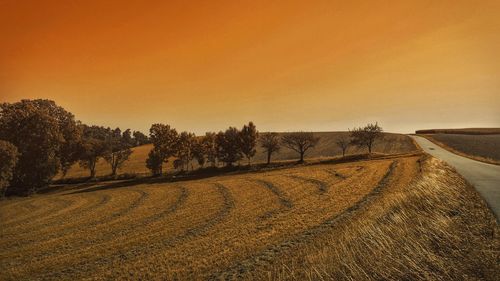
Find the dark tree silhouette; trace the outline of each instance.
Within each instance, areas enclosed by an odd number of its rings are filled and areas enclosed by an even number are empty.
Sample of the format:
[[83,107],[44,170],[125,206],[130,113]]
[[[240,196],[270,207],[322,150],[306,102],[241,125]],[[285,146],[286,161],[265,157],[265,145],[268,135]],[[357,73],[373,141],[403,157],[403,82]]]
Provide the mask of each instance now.
[[162,165],[164,161],[163,155],[157,150],[156,149],[152,149],[149,153],[146,162],[146,167],[152,171],[153,176],[158,176],[162,174]]
[[218,159],[223,162],[228,166],[233,166],[233,162],[234,163],[242,159],[241,146],[241,140],[240,133],[238,129],[233,127],[229,127],[225,132],[220,132],[217,134],[216,139],[218,150]]
[[371,154],[373,145],[377,139],[379,139],[382,135],[383,130],[377,123],[373,124],[369,123],[365,127],[355,128],[351,131],[350,130],[352,141],[351,139],[351,143],[359,147],[367,147],[369,152]]
[[19,155],[17,149],[14,145],[9,142],[0,140],[0,197],[4,196],[12,178],[14,169],[16,165]]
[[68,167],[78,159],[74,148],[79,141],[80,133],[73,115],[52,101],[39,99],[37,100],[24,100],[14,103],[1,103],[0,108],[0,139],[7,141],[16,146],[20,154],[18,162],[15,168],[9,189],[14,194],[28,194],[34,192],[38,189],[47,185],[58,172],[62,165]]
[[[154,152],[148,155],[155,158],[148,162],[153,163],[158,164],[158,157],[162,160],[159,165],[161,165],[165,162],[168,162],[169,158],[174,156],[176,152],[176,148],[178,144],[178,134],[176,130],[168,125],[162,124],[153,124],[150,129],[150,140],[153,144],[153,148]],[[156,167],[154,170],[162,172],[162,167]],[[156,172],[152,169],[153,174]]]
[[278,134],[276,133],[263,133],[259,138],[260,144],[261,146],[265,151],[267,155],[267,164],[270,164],[272,154],[279,151],[280,149],[280,139]]
[[90,178],[95,178],[96,174],[96,165],[101,157],[102,158],[109,153],[109,145],[107,141],[111,134],[111,129],[98,126],[91,126],[83,125],[83,135],[79,153],[80,157],[79,163],[81,167],[89,170],[89,174]]
[[193,156],[196,160],[198,164],[201,168],[203,168],[206,162],[206,153],[205,148],[203,144],[203,138],[198,137],[195,140],[193,148]]
[[240,149],[243,155],[247,158],[249,166],[251,163],[251,158],[255,155],[256,151],[256,147],[258,136],[258,132],[255,125],[254,126],[253,122],[249,122],[249,124],[248,125],[244,125],[241,131],[240,132],[240,145],[241,145]]
[[140,146],[145,144],[149,144],[150,142],[149,138],[146,135],[139,131],[134,131],[133,134],[133,140],[134,146]]
[[189,166],[194,157],[194,148],[196,140],[196,136],[192,133],[187,132],[183,132],[179,135],[178,139],[175,150],[176,150],[175,156],[180,160],[179,164],[181,169],[184,170],[184,166],[189,172]]
[[318,137],[314,137],[314,134],[311,132],[294,132],[285,134],[282,138],[282,144],[286,147],[295,151],[301,156],[299,161],[301,164],[304,160],[304,155],[306,151],[313,147],[318,143],[319,139]]
[[132,139],[130,136],[130,130],[128,129],[121,134],[119,128],[117,128],[113,131],[110,131],[109,135],[106,138],[105,145],[107,146],[107,150],[103,158],[110,164],[112,172],[111,176],[116,176],[117,172],[117,169],[121,167],[128,159],[132,153],[132,151],[130,148],[132,145]]
[[336,144],[342,151],[342,157],[345,157],[345,154],[349,146],[350,146],[351,140],[349,137],[343,135],[339,137],[340,138],[336,140]]
[[135,142],[132,136],[132,133],[130,129],[126,129],[122,134],[122,142],[128,146],[131,147],[135,146]]
[[216,140],[216,133],[211,132],[207,132],[203,137],[201,141],[204,153],[206,156],[207,160],[213,167],[217,165],[218,148]]

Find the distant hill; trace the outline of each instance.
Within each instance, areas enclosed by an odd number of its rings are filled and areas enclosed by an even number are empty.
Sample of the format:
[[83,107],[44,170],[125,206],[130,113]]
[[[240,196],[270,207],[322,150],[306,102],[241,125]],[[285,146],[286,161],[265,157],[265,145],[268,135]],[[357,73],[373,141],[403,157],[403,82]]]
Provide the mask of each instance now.
[[[390,154],[411,152],[417,150],[416,146],[408,136],[400,134],[384,133],[382,139],[376,142],[374,146],[373,152],[380,153]],[[341,155],[341,149],[334,143],[342,136],[348,136],[349,132],[319,132],[314,135],[321,138],[317,146],[306,153],[306,159],[311,158],[332,157]],[[149,170],[145,166],[145,161],[153,145],[146,145],[133,148],[133,152],[129,159],[119,171],[119,175],[127,173],[134,174],[149,174]],[[272,160],[292,160],[298,157],[297,153],[289,149],[283,147],[279,153],[273,154]],[[88,177],[88,171],[75,164],[70,170],[66,177],[69,178]],[[109,166],[102,158],[97,165],[97,176],[103,176],[108,175],[112,172]],[[251,160],[255,163],[266,161],[266,155],[261,147],[258,146],[256,156]],[[362,148],[350,147],[346,154],[353,154],[366,153],[368,149]],[[166,165],[166,169],[173,169],[171,161]],[[242,160],[241,164],[246,164],[246,160]]]
[[478,135],[500,134],[500,128],[463,128],[461,129],[430,129],[418,130],[417,129],[416,134],[456,134],[477,135]]

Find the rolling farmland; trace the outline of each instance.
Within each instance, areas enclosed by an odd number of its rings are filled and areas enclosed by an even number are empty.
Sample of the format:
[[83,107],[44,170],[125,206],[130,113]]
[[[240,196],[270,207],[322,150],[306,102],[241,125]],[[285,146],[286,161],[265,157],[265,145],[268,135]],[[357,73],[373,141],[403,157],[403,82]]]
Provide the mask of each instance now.
[[[2,201],[0,205],[0,279],[10,280],[83,279],[176,279],[264,279],[269,277],[303,280],[306,276],[327,277],[325,274],[341,277],[342,270],[352,270],[340,266],[316,273],[307,258],[318,259],[317,266],[327,265],[335,255],[320,255],[322,251],[360,250],[357,240],[369,235],[370,228],[390,218],[399,231],[410,230],[402,224],[413,225],[412,198],[420,195],[408,187],[429,178],[439,183],[430,190],[429,202],[416,204],[436,204],[443,195],[432,193],[437,186],[449,187],[449,180],[459,180],[458,176],[441,178],[428,166],[437,164],[422,160],[421,155],[339,164],[324,164],[301,166],[264,172],[227,175],[192,181],[134,184],[112,182],[96,184],[69,185],[51,193]],[[417,217],[425,226],[425,232],[419,235],[436,235],[444,229],[457,233],[453,219],[472,219],[483,216],[491,220],[480,204],[465,217],[444,213],[440,208],[428,209]],[[417,245],[430,253],[438,256],[425,236],[422,241],[414,231],[404,234],[408,239],[408,248]],[[380,228],[374,242],[386,239],[385,243],[402,243],[389,233],[396,230]],[[461,204],[459,193],[472,194],[470,190],[460,190],[464,183],[456,185],[459,190],[447,199],[448,204]],[[385,254],[390,260],[402,250],[392,245]],[[475,243],[476,251],[493,248],[490,244],[480,241]],[[360,253],[356,260],[343,260],[354,265],[364,259],[371,260],[367,254]],[[475,224],[469,229],[488,232],[489,225]],[[285,261],[299,265],[291,272],[282,266]],[[425,216],[439,216],[435,222],[422,221]],[[396,272],[401,269],[395,265],[384,272]],[[408,274],[418,274],[419,268],[412,269]],[[372,245],[364,249],[371,252],[377,248]],[[450,266],[450,261],[445,261],[439,266]],[[410,265],[410,261],[402,261],[404,267]],[[483,260],[490,261],[491,256],[483,256]],[[482,202],[476,198],[470,202]],[[443,210],[451,206],[444,204]]]
[[431,135],[423,135],[427,138],[437,144],[447,149],[460,155],[481,161],[494,164],[500,164],[500,134],[484,134],[480,135],[460,134],[433,134]]
[[[417,150],[416,146],[408,136],[400,134],[384,133],[381,140],[377,141],[374,146],[374,152],[388,154],[413,152]],[[342,154],[341,150],[335,143],[338,138],[342,136],[348,136],[349,132],[319,132],[314,135],[321,138],[317,146],[306,153],[306,158],[318,158],[338,156]],[[145,174],[149,175],[149,171],[145,166],[145,160],[153,145],[146,145],[133,148],[133,152],[129,159],[119,171],[119,174]],[[273,155],[273,160],[294,160],[298,158],[297,153],[289,149],[283,147],[277,154]],[[66,178],[75,178],[88,177],[89,172],[75,164],[67,174]],[[97,176],[105,176],[110,174],[111,170],[109,165],[102,158],[97,164]],[[266,161],[266,155],[260,146],[257,146],[257,152],[253,160],[254,163],[262,163]],[[353,146],[348,149],[347,154],[367,153],[366,148],[358,148]],[[166,170],[173,170],[172,161],[166,164]],[[241,163],[246,164],[245,159]]]

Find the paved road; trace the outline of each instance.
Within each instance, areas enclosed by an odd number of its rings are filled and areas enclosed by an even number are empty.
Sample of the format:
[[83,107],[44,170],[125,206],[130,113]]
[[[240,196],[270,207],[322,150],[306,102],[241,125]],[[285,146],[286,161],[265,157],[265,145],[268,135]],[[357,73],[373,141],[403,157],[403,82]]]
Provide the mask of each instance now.
[[485,163],[477,161],[464,157],[458,155],[448,151],[422,137],[416,136],[412,136],[424,151],[439,159],[443,160],[453,167],[465,178],[473,185],[489,205],[498,220],[500,220],[500,166]]

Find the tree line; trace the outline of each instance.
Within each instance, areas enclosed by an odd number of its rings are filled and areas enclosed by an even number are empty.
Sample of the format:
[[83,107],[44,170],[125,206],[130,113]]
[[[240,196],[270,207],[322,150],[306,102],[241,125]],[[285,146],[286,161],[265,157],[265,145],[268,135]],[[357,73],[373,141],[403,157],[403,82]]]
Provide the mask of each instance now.
[[8,194],[29,194],[48,185],[59,172],[65,174],[73,164],[77,163],[88,169],[91,177],[95,176],[95,165],[100,158],[106,159],[115,175],[117,169],[131,154],[131,147],[149,143],[149,137],[138,131],[133,132],[128,129],[122,132],[119,128],[113,129],[97,126],[88,126],[75,119],[74,115],[50,100],[36,99],[38,100],[23,100],[13,103],[0,103],[0,168],[0,195]]
[[[58,106],[54,101],[39,99],[35,100],[22,100],[18,102],[0,104],[0,196],[6,193],[22,195],[32,193],[48,185],[59,172],[64,176],[75,163],[88,170],[90,178],[95,178],[97,162],[103,158],[110,166],[112,176],[116,176],[118,170],[129,158],[132,153],[131,147],[152,143],[153,147],[149,153],[145,164],[154,176],[162,175],[164,164],[171,161],[175,169],[185,171],[194,170],[193,163],[197,163],[202,168],[206,165],[213,167],[223,165],[231,167],[244,161],[249,165],[256,153],[256,148],[259,144],[267,156],[267,164],[271,163],[272,154],[278,153],[283,146],[295,152],[302,163],[306,152],[315,147],[321,139],[311,132],[269,133],[259,134],[254,123],[250,122],[241,128],[231,127],[218,133],[208,132],[202,136],[197,136],[193,133],[187,132],[178,133],[176,129],[166,124],[153,124],[149,131],[149,137],[138,131],[134,131],[84,124],[76,120],[73,114]],[[374,142],[381,136],[382,128],[377,123],[353,129],[348,136],[343,136],[337,140],[336,144],[342,151],[343,157],[350,145],[366,147],[371,154]]]

